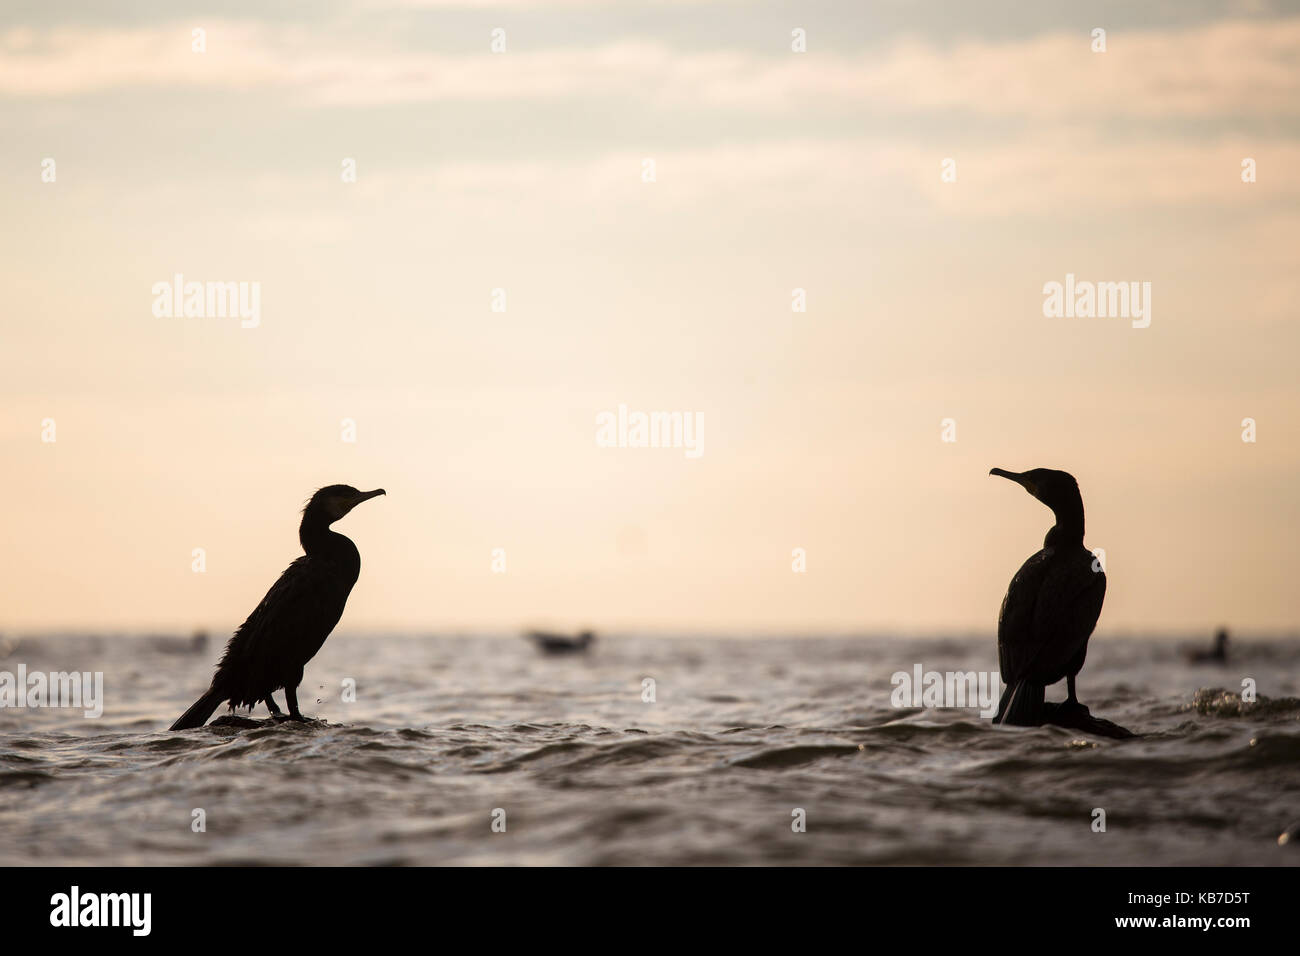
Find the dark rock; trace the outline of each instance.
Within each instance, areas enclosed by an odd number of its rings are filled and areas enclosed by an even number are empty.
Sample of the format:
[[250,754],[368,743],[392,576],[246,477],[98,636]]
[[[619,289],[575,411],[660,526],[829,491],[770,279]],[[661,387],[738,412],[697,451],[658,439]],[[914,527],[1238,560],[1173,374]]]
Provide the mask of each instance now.
[[235,714],[226,714],[210,722],[207,726],[212,728],[229,727],[242,729],[259,728],[273,725],[274,721],[267,719],[257,719]]
[[1116,739],[1132,739],[1140,736],[1108,720],[1093,717],[1085,705],[1067,706],[1063,703],[1044,702],[1043,723],[1064,728],[1078,730],[1100,736]]
[[298,721],[285,719],[265,718],[259,719],[237,714],[226,714],[205,725],[210,728],[257,729],[281,726],[320,727],[327,725],[325,721],[309,718],[304,721]]

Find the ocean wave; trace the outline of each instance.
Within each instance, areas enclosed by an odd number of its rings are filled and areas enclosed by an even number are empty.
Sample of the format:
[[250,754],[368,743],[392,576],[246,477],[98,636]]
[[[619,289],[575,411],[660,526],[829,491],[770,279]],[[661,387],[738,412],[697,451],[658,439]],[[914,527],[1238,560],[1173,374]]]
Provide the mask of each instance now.
[[1300,717],[1300,698],[1291,697],[1271,698],[1261,695],[1254,701],[1244,701],[1240,693],[1229,691],[1222,688],[1201,688],[1196,691],[1188,708],[1204,716],[1221,717]]
[[[318,720],[304,724],[238,716],[197,731],[166,731],[210,673],[208,662],[111,640],[73,646],[66,656],[53,641],[38,645],[49,664],[101,668],[111,677],[103,719],[87,722],[77,711],[0,711],[0,863],[48,862],[50,846],[67,847],[79,862],[180,864],[787,863],[1107,864],[1300,863],[1297,838],[1279,848],[1278,836],[1294,823],[1300,749],[1295,676],[1281,668],[1266,675],[1277,695],[1244,704],[1237,693],[1195,685],[1196,672],[1169,666],[1164,646],[1096,644],[1079,690],[1095,712],[1144,734],[1139,740],[1114,741],[1053,727],[1000,728],[970,710],[894,709],[888,675],[909,664],[906,641],[692,641],[693,668],[673,641],[608,642],[581,667],[541,667],[521,642],[331,640],[311,666],[310,687],[335,686],[340,674],[356,680],[357,704],[319,692]],[[990,651],[988,645],[932,641],[925,644],[927,666],[949,670]],[[1107,810],[1112,833],[1099,836],[1089,828],[1094,808]],[[658,701],[641,700],[641,680],[657,676]],[[190,829],[195,809],[206,813],[206,832]],[[497,809],[509,820],[504,834],[491,829]],[[806,832],[791,830],[796,810],[806,814]]]

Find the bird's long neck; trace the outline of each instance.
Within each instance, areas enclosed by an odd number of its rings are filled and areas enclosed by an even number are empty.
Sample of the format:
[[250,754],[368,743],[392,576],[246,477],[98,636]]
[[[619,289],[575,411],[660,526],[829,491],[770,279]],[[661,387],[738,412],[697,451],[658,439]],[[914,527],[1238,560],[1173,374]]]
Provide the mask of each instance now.
[[305,553],[309,555],[329,555],[347,553],[352,542],[344,536],[331,530],[329,517],[321,511],[310,507],[304,512],[299,531],[299,539]]
[[1081,496],[1075,489],[1070,498],[1052,507],[1057,522],[1048,532],[1044,541],[1044,547],[1082,546],[1084,534],[1084,511]]

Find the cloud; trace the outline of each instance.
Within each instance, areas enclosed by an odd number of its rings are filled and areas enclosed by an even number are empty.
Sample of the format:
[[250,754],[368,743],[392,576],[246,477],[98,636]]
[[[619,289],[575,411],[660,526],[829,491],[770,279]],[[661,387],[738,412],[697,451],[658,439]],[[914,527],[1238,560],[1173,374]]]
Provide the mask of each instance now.
[[[707,220],[754,222],[830,216],[840,224],[901,217],[985,220],[1018,217],[1084,222],[1125,209],[1179,209],[1264,219],[1281,217],[1286,226],[1262,247],[1289,251],[1294,246],[1295,210],[1300,204],[1300,181],[1281,172],[1300,167],[1300,144],[1283,140],[1132,143],[1074,131],[1063,150],[1060,136],[1036,133],[1012,142],[985,141],[953,152],[958,180],[950,184],[941,179],[942,152],[917,141],[787,139],[656,151],[656,183],[641,182],[643,155],[622,150],[595,155],[441,161],[417,167],[361,165],[358,183],[344,187],[327,177],[277,172],[260,174],[238,188],[262,214],[266,232],[307,242],[331,242],[348,233],[354,203],[374,210],[395,209],[453,225],[456,232],[509,222],[512,234],[549,237],[601,221],[657,223],[672,229],[708,208]],[[193,193],[190,180],[152,181],[131,199],[142,208],[170,209]],[[1240,181],[1240,160],[1247,150],[1260,161],[1260,183],[1246,184]],[[243,219],[247,207],[236,203],[228,214]],[[339,205],[340,188],[349,202]]]
[[851,55],[825,52],[768,56],[742,50],[680,51],[656,42],[633,41],[496,54],[474,54],[440,55],[368,41],[358,35],[238,22],[209,24],[207,53],[190,52],[190,25],[122,30],[10,30],[0,36],[0,96],[15,98],[62,97],[116,90],[182,87],[281,94],[307,104],[363,105],[447,101],[472,102],[558,100],[577,97],[609,97],[673,108],[704,107],[777,113],[854,108],[884,114],[949,112],[1029,118],[1292,116],[1300,114],[1300,18],[1271,21],[1226,21],[1175,31],[1112,32],[1106,53],[1090,53],[1087,33],[1056,33],[1013,41],[968,40],[945,46],[914,38]]

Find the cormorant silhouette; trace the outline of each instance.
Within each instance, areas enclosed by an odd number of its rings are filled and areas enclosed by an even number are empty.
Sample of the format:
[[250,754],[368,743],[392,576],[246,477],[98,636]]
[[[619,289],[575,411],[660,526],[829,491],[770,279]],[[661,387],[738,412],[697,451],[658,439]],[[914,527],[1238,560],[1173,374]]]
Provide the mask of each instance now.
[[1222,628],[1217,631],[1213,650],[1207,651],[1199,650],[1191,651],[1187,656],[1192,663],[1225,663],[1227,659],[1228,633],[1226,629]]
[[233,707],[254,706],[263,700],[274,718],[282,715],[273,698],[273,691],[284,688],[290,719],[304,721],[295,695],[306,663],[315,655],[339,620],[360,570],[360,554],[351,540],[329,528],[362,501],[385,494],[383,488],[364,493],[348,485],[332,485],[319,489],[305,506],[298,535],[305,554],[288,567],[228,643],[209,688],[169,729],[178,730],[201,727],[224,700]]
[[999,613],[998,645],[1001,676],[1006,685],[994,723],[1034,726],[1045,723],[1045,686],[1066,678],[1068,701],[1052,708],[1053,716],[1081,720],[1088,716],[1088,709],[1077,700],[1075,680],[1084,663],[1088,642],[1101,612],[1107,581],[1093,554],[1084,546],[1084,508],[1076,480],[1066,472],[1042,468],[1015,474],[995,467],[990,473],[1015,481],[1054,512],[1056,523],[1047,533],[1042,549],[1028,559],[1012,579]]

